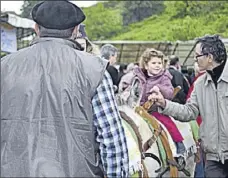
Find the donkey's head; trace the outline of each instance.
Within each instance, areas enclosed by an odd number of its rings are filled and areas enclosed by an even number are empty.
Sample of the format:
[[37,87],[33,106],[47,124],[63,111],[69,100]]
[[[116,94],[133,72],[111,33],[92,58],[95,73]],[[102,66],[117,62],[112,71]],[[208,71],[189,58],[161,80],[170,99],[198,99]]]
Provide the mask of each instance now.
[[118,105],[127,105],[132,108],[133,108],[139,105],[141,99],[141,95],[140,82],[138,78],[135,78],[130,86],[120,93],[119,93],[115,96],[117,96],[117,101]]

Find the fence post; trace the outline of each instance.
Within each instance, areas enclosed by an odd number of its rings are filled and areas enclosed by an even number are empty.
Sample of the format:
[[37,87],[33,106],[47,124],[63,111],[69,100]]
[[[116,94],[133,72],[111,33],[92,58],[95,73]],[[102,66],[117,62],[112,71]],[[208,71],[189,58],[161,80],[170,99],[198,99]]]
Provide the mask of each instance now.
[[137,62],[138,60],[139,55],[141,48],[141,44],[139,44],[139,45],[136,57],[135,61]]
[[177,42],[172,53],[172,55],[174,55],[178,46],[179,46],[179,43]]
[[195,48],[196,44],[195,43],[189,53],[185,59],[183,63],[183,67],[184,66],[191,54]]
[[119,58],[119,63],[121,63],[122,53],[124,44],[122,43],[121,45]]

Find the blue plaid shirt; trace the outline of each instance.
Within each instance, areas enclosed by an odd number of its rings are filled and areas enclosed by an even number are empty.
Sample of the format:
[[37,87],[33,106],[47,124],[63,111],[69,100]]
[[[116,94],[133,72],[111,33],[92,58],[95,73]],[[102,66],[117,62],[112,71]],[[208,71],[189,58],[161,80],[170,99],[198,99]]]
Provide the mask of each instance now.
[[113,84],[110,75],[106,70],[104,77],[95,94],[92,100],[93,111],[94,117],[94,125],[96,129],[97,135],[96,140],[100,145],[100,153],[103,166],[104,170],[104,175],[109,178],[110,177],[127,177],[129,169],[129,163],[128,152],[125,134],[124,129],[122,125],[121,118],[117,106],[115,99],[113,88]]

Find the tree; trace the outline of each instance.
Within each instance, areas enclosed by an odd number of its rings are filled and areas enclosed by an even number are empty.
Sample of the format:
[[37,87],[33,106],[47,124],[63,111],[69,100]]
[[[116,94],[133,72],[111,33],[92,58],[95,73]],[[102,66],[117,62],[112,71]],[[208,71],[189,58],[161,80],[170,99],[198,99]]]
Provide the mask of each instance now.
[[122,17],[120,13],[120,10],[116,9],[109,8],[105,8],[103,3],[98,3],[92,7],[85,8],[83,9],[86,15],[86,19],[84,23],[85,23],[86,27],[86,31],[88,35],[88,37],[92,40],[102,40],[110,38],[117,35],[117,34],[121,32],[122,28]]
[[31,12],[32,8],[38,3],[43,1],[36,1],[26,0],[28,1],[24,1],[24,2],[21,9],[22,13],[21,14],[22,17],[31,19],[32,17],[31,16]]
[[164,5],[163,1],[124,1],[124,6],[122,14],[123,18],[123,24],[125,25],[129,25],[129,24],[141,21],[144,19],[153,15],[156,15],[164,11]]

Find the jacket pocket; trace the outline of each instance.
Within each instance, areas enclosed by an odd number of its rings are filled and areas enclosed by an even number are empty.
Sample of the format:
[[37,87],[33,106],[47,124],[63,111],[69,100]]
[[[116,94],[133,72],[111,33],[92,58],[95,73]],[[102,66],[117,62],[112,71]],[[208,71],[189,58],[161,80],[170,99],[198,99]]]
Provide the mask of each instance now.
[[225,99],[225,103],[228,107],[228,91],[226,92],[225,93],[223,97],[224,101]]
[[221,107],[226,107],[223,109],[227,110],[227,114],[228,112],[228,91],[224,93],[221,98]]
[[228,90],[226,93],[225,91],[224,97],[227,98],[228,98]]

